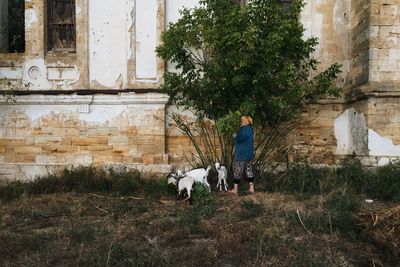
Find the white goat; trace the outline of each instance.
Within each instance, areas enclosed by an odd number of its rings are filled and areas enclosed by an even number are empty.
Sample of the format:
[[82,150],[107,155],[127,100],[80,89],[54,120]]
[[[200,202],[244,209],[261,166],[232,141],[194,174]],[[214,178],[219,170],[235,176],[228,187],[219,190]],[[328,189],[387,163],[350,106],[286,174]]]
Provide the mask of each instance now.
[[225,166],[221,166],[219,162],[215,163],[215,167],[218,173],[218,182],[216,187],[219,188],[220,191],[222,191],[222,185],[224,189],[226,192],[227,190],[227,182],[228,174],[227,170]]
[[195,182],[193,178],[194,177],[186,176],[177,177],[175,173],[174,175],[173,173],[169,175],[168,174],[168,178],[167,183],[177,185],[178,191],[177,200],[180,197],[183,190],[186,189],[187,193],[187,198],[183,199],[185,200],[190,199],[191,195],[191,191],[194,183]]
[[201,168],[192,169],[192,170],[185,172],[181,170],[178,170],[176,173],[176,177],[178,177],[189,176],[193,178],[195,182],[201,183],[205,184],[211,193],[211,189],[210,185],[207,180],[210,169],[211,171],[211,166],[208,166],[207,169]]

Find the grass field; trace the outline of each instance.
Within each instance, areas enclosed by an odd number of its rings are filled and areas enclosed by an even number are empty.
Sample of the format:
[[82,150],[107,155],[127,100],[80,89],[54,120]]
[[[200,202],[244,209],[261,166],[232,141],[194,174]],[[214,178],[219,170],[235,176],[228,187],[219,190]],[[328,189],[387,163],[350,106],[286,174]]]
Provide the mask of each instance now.
[[[1,194],[15,197],[3,198],[0,207],[0,265],[5,266],[400,266],[400,260],[386,248],[376,244],[365,237],[357,226],[355,217],[360,210],[372,212],[396,205],[392,202],[376,201],[370,204],[365,202],[361,195],[355,194],[351,199],[343,190],[307,196],[266,190],[270,187],[268,183],[257,183],[257,194],[234,196],[227,193],[213,192],[207,195],[201,187],[197,187],[193,205],[175,200],[174,187],[165,187],[165,178],[141,178],[137,172],[117,179],[120,187],[115,186],[115,180],[120,174],[107,178],[110,183],[105,187],[99,187],[92,191],[81,186],[79,190],[53,190],[54,192],[42,192],[39,187],[48,185],[46,179],[27,189],[20,184],[6,190],[4,185]],[[86,172],[87,176],[100,177],[107,174]],[[140,183],[128,183],[132,179],[139,179]],[[58,187],[70,180],[65,179]],[[79,177],[84,180],[84,176],[79,172]],[[351,211],[343,214],[339,210]]]

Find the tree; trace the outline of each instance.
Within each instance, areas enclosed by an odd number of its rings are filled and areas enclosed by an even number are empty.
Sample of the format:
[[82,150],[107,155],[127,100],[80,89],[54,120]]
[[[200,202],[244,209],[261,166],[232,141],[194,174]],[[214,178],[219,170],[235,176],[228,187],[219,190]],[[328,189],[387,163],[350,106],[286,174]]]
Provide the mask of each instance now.
[[340,65],[334,64],[324,71],[317,74],[318,61],[311,56],[318,42],[317,38],[303,38],[304,28],[299,19],[300,13],[304,5],[304,0],[294,0],[290,5],[284,5],[280,0],[254,0],[243,6],[236,0],[202,0],[198,8],[182,10],[180,19],[175,23],[170,23],[168,29],[163,35],[163,44],[157,48],[158,55],[167,61],[176,64],[175,71],[165,71],[162,91],[168,94],[172,103],[194,110],[199,118],[208,118],[215,121],[238,112],[252,116],[261,128],[278,129],[297,118],[305,106],[327,96],[338,96],[342,90],[333,83],[340,71]]

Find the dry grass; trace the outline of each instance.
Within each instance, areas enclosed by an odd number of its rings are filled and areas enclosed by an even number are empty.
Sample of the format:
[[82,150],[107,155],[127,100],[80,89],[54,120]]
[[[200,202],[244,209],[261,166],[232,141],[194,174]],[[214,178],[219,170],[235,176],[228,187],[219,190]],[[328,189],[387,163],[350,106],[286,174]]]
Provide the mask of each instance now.
[[364,211],[358,215],[358,219],[359,225],[363,228],[363,232],[364,236],[385,249],[388,249],[391,253],[397,257],[400,257],[400,205],[395,205],[395,206],[377,211]]
[[[118,197],[106,194],[74,193],[59,193],[32,197],[24,197],[15,201],[1,204],[0,221],[0,256],[3,266],[53,266],[57,265],[96,266],[297,266],[385,266],[397,266],[392,259],[388,260],[382,251],[371,243],[350,241],[337,233],[317,233],[309,234],[300,223],[288,215],[298,211],[303,216],[321,208],[323,200],[319,196],[302,202],[291,196],[279,193],[258,193],[254,195],[236,197],[217,192],[214,212],[208,213],[186,203],[176,202],[173,197],[145,198]],[[189,220],[190,216],[199,216],[197,220]]]

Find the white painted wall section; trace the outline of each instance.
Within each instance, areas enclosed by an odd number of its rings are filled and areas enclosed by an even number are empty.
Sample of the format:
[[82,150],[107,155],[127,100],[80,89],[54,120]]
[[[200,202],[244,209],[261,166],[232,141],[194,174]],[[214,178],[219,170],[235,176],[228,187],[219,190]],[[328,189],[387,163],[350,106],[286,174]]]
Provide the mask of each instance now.
[[113,0],[112,2],[108,0],[89,0],[89,76],[91,87],[96,85],[97,83],[105,87],[112,88],[117,88],[122,87],[126,84],[127,78],[127,61],[126,57],[128,32],[127,27],[126,9],[127,5],[126,0]]
[[348,109],[340,116],[334,121],[334,126],[335,136],[337,140],[337,147],[336,154],[341,155],[349,155],[353,154],[358,155],[367,155],[368,151],[367,142],[368,144],[366,121],[365,117],[363,113],[359,113],[353,108]]
[[[307,0],[304,8],[303,8],[300,20],[303,24],[305,29],[304,34],[304,38],[317,37],[320,41],[322,37],[323,15],[316,11],[316,7],[320,4],[326,1],[316,0]],[[315,51],[313,56],[318,57],[320,54],[321,49],[321,45],[319,44],[315,47]]]
[[342,155],[346,155],[351,154],[351,150],[352,142],[350,134],[350,128],[348,116],[348,110],[347,110],[340,116],[334,121],[334,128],[335,136],[337,141],[337,145],[336,154]]
[[171,23],[177,22],[180,17],[179,10],[181,10],[184,8],[192,8],[200,6],[199,1],[200,0],[167,0],[166,3],[166,21],[168,26],[168,23],[173,22]]
[[[392,140],[383,137],[373,130],[367,128],[364,114],[356,112],[354,108],[351,108],[346,111],[334,121],[334,126],[335,136],[337,140],[337,147],[336,154],[341,155],[364,155],[384,157],[400,157],[400,145],[395,145]],[[378,163],[379,166],[387,163],[387,159],[381,159]]]
[[383,137],[378,134],[378,133],[371,129],[369,129],[368,134],[368,141],[369,139],[368,145],[370,152],[369,154],[372,156],[400,156],[400,145],[394,145],[392,140]]
[[[200,7],[199,0],[167,0],[166,3],[166,25],[167,29],[169,23],[174,23],[178,21],[180,17],[179,11],[185,8],[191,8]],[[167,67],[168,71],[172,72],[176,71],[176,64],[170,63],[172,62],[167,62]]]
[[136,32],[136,63],[135,67],[136,71],[135,76],[138,80],[157,80],[157,58],[155,50],[157,45],[157,22],[158,0],[136,0],[135,24]]

